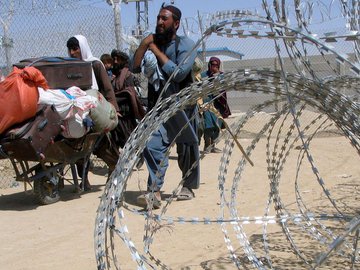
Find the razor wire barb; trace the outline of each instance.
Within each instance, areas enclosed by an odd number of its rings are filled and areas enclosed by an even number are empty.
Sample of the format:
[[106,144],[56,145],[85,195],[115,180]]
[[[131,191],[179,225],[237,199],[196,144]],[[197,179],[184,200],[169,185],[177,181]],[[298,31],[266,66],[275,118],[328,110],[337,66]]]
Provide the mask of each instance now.
[[[212,81],[208,79],[194,84],[175,95],[158,102],[156,108],[144,118],[128,141],[101,199],[96,219],[95,234],[96,257],[99,269],[121,268],[121,262],[117,260],[113,236],[118,236],[127,248],[139,269],[172,269],[150,250],[158,228],[183,224],[204,225],[219,225],[224,235],[226,247],[234,264],[239,270],[244,265],[235,251],[235,245],[240,245],[249,262],[257,269],[276,268],[270,250],[268,225],[279,224],[292,250],[307,267],[314,269],[321,267],[335,252],[348,259],[352,268],[358,265],[359,248],[358,243],[360,225],[358,212],[345,213],[326,185],[326,180],[317,166],[316,158],[311,154],[315,136],[332,126],[338,128],[356,150],[358,159],[360,147],[360,104],[339,93],[336,89],[351,85],[352,89],[358,89],[360,82],[358,76],[360,72],[359,66],[324,42],[324,38],[318,38],[307,29],[307,21],[301,11],[301,1],[295,1],[295,15],[298,27],[291,27],[288,23],[287,12],[283,1],[273,1],[274,15],[267,2],[263,1],[265,17],[246,14],[246,18],[234,17],[217,23],[208,28],[197,43],[195,49],[207,38],[214,34],[221,37],[234,38],[252,38],[273,40],[280,64],[282,61],[281,47],[278,42],[282,42],[298,74],[291,74],[285,71],[281,63],[280,70],[240,69],[228,72]],[[138,159],[138,155],[145,146],[154,131],[179,110],[184,109],[187,105],[195,103],[198,98],[231,90],[233,91],[268,94],[268,100],[248,110],[244,116],[238,119],[230,126],[231,134],[224,132],[225,144],[219,168],[218,183],[220,203],[220,217],[178,217],[165,215],[179,189],[182,181],[172,193],[171,198],[162,208],[160,214],[156,214],[151,206],[145,211],[140,211],[126,202],[124,198],[127,182]],[[235,144],[233,138],[239,136],[244,126],[261,111],[280,101],[272,95],[277,95],[283,105],[259,130],[245,150],[247,156],[251,158],[261,138],[266,138],[266,150],[267,178],[270,190],[265,204],[264,215],[255,217],[240,215],[238,192],[245,168],[249,163],[244,156],[239,158],[233,156]],[[300,176],[305,160],[310,164],[311,170],[326,199],[333,207],[335,214],[313,213],[307,206],[299,187]],[[355,75],[329,78],[322,80],[314,73],[307,54],[305,43],[316,47],[323,57],[325,52],[334,54],[340,63],[346,63]],[[294,214],[288,206],[283,203],[280,190],[282,175],[288,158],[299,141],[301,145],[295,168],[295,182],[296,204],[299,212]],[[144,224],[143,251],[136,247],[126,226],[127,219],[126,215],[144,216]],[[261,224],[263,228],[263,247],[265,254],[265,261],[256,252],[251,241],[244,228],[248,224]],[[322,253],[309,258],[298,244],[295,235],[299,230],[322,247]],[[344,13],[354,28],[358,29],[357,20],[352,20],[353,13],[357,19],[358,13],[351,12],[351,8],[358,8],[358,1],[353,1],[353,7],[349,7],[347,1],[341,1]],[[224,186],[229,180],[227,174],[231,158],[238,162],[228,195]],[[301,123],[304,110],[311,108],[319,113],[310,123]],[[344,229],[341,234],[326,225],[324,221],[336,222],[336,226]],[[257,30],[259,25],[266,26],[270,31],[249,30],[249,26],[254,26]],[[236,236],[236,242],[230,235],[227,225],[231,225]],[[270,214],[270,206],[274,207],[275,215]],[[351,33],[352,37],[357,38],[358,33]],[[343,37],[331,36],[335,39]],[[111,241],[110,247],[106,241]],[[296,42],[300,42],[299,48]]]

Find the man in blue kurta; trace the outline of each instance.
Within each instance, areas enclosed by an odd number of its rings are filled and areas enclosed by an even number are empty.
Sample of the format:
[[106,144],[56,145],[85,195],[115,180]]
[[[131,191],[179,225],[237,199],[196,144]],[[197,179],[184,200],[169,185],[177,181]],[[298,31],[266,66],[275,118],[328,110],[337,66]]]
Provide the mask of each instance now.
[[[164,98],[177,93],[182,89],[189,80],[197,52],[193,50],[189,58],[184,62],[182,61],[194,47],[194,42],[190,39],[186,37],[175,35],[180,25],[181,12],[176,6],[163,4],[160,9],[157,19],[156,33],[148,35],[141,43],[134,56],[134,60],[133,73],[141,72],[141,63],[146,51],[151,51],[156,57],[158,66],[157,70],[161,72],[161,77],[165,79],[156,85],[148,84],[148,105],[150,110],[155,105],[158,98]],[[149,172],[148,185],[147,193],[138,198],[138,204],[149,205],[150,199],[154,208],[159,208],[161,204],[161,195],[160,191],[163,185],[166,171],[168,166],[168,158],[166,153],[175,135],[174,129],[180,131],[179,127],[179,123],[186,123],[196,112],[196,107],[195,105],[178,112],[165,123],[161,125],[160,129],[153,133],[151,138],[144,150],[144,155]],[[193,190],[199,188],[199,164],[198,166],[199,154],[196,122],[194,119],[186,130],[176,139],[178,158],[178,165],[182,171],[183,179],[183,185],[181,190],[177,197],[178,200],[184,200],[191,199],[195,196]],[[172,79],[169,86],[163,94],[159,97],[164,84],[177,67],[179,71]]]

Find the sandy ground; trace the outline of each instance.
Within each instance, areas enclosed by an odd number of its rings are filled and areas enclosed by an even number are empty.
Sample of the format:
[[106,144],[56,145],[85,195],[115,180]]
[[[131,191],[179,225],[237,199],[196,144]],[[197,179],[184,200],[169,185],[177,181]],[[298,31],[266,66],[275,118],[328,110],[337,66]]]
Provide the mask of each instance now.
[[[95,168],[90,175],[93,191],[80,194],[74,193],[70,182],[61,193],[61,200],[53,205],[41,206],[34,203],[32,191],[24,191],[22,184],[15,188],[0,190],[0,269],[37,270],[50,269],[54,270],[73,269],[97,269],[94,248],[94,232],[96,212],[105,186],[106,177],[104,168]],[[228,223],[222,228],[220,224],[177,224],[165,226],[155,233],[151,253],[159,260],[173,269],[237,269],[229,258],[229,252],[224,240],[223,231],[227,231],[233,249],[244,269],[253,269],[241,246],[241,241],[237,240],[236,227]],[[317,167],[338,207],[344,212],[352,216],[359,215],[359,182],[360,176],[359,157],[355,150],[343,136],[326,136],[319,138],[315,138],[310,148]],[[221,216],[220,193],[218,187],[218,175],[220,160],[223,154],[208,154],[201,161],[201,184],[194,200],[188,201],[174,201],[167,207],[166,216],[202,219],[208,217],[214,220]],[[246,166],[236,192],[236,206],[239,216],[263,216],[270,192],[266,159],[266,140],[259,141],[252,156],[255,166]],[[305,206],[313,213],[335,214],[334,208],[324,194],[308,163],[304,160],[299,171],[298,187]],[[266,229],[273,266],[277,269],[308,269],[311,268],[294,255],[279,224],[269,224]],[[300,150],[292,149],[286,159],[280,178],[280,196],[283,204],[292,214],[299,213],[295,200],[295,183],[296,171]],[[291,221],[288,225],[297,248],[310,263],[331,244],[330,240],[322,247]],[[145,186],[147,172],[145,164],[141,170],[133,173],[125,193],[125,202],[133,209],[140,210],[136,203],[136,198]],[[124,210],[126,224],[133,242],[142,253],[142,239],[144,235],[144,218],[130,211]],[[263,262],[265,254],[262,239],[262,225],[251,223],[242,227],[256,252]],[[180,181],[180,174],[174,155],[172,155],[162,196],[165,201]],[[122,269],[136,269],[128,250],[120,239],[116,238],[113,244]],[[235,169],[241,155],[235,148],[229,167],[225,189],[228,203],[231,199],[231,191]],[[349,269],[349,259],[335,256],[318,269]],[[345,223],[324,220],[323,223],[337,233],[344,232]],[[243,138],[240,142],[245,145],[249,144],[251,139]],[[269,214],[274,214],[274,207],[271,203]],[[225,208],[225,217],[229,217],[229,211]],[[225,145],[223,139],[218,147]],[[355,266],[360,267],[359,261]]]

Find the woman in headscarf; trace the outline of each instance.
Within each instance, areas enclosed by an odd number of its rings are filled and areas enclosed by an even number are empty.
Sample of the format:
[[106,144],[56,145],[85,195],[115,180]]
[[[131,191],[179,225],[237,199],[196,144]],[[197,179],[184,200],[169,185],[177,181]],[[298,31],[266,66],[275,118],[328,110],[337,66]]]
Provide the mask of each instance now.
[[[214,105],[215,107],[220,113],[223,118],[226,118],[231,115],[231,112],[227,102],[227,97],[226,92],[222,92],[221,95],[217,96],[214,100]],[[212,77],[216,74],[224,74],[222,73],[224,72],[220,71],[221,61],[219,58],[215,57],[211,57],[208,64],[208,69],[206,72],[206,76],[208,77]]]
[[[219,135],[222,124],[223,118],[227,118],[231,114],[230,109],[227,103],[226,91],[215,98],[213,95],[209,95],[204,101],[205,103],[213,101],[213,108],[211,104],[207,105],[207,109],[203,113],[203,117],[204,129],[203,134],[205,143],[204,146],[204,153],[219,153],[223,151],[215,147],[215,141]],[[202,74],[202,77],[213,77],[217,74],[221,74],[224,73],[220,71],[220,67],[221,63],[220,59],[216,57],[211,57],[208,64],[208,70]]]
[[[92,63],[92,89],[97,89],[105,98],[109,102],[114,106],[120,116],[119,109],[111,82],[104,65],[99,59],[93,56],[86,38],[81,35],[75,35],[68,40],[67,43],[68,53],[70,57],[77,58]],[[109,176],[115,167],[119,156],[119,152],[118,148],[113,140],[110,136],[103,136],[97,147],[94,149],[93,153],[103,160],[107,165],[109,169]],[[90,190],[91,186],[89,182],[87,174],[89,167],[88,165],[86,169],[85,175],[82,174],[83,170],[84,159],[81,159],[76,162],[79,176],[84,178],[83,181],[85,190]]]

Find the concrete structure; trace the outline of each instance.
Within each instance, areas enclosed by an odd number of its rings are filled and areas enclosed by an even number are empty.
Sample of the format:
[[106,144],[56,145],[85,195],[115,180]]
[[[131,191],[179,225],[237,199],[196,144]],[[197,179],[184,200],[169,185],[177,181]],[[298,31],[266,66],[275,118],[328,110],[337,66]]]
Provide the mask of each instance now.
[[[342,75],[349,75],[354,76],[346,64],[341,63],[337,61],[335,55],[329,54],[324,56],[319,55],[309,56],[308,60],[317,77],[321,79],[335,75],[337,76]],[[238,69],[262,69],[262,68],[274,70],[279,70],[281,69],[279,61],[277,58],[263,58],[259,59],[248,59],[228,61],[222,61],[222,70],[225,72]],[[269,98],[268,95],[256,93],[252,93],[228,92],[229,104],[233,112],[244,112],[255,105],[261,103]],[[342,93],[352,98],[356,101],[360,99],[359,90],[345,88],[343,89],[337,89]],[[296,70],[289,57],[283,58],[284,70],[289,73],[299,74],[299,71]],[[271,112],[276,110],[276,107],[268,108],[267,112]],[[352,53],[349,58],[353,61],[354,57]],[[308,72],[305,76],[310,77]]]
[[[235,59],[241,60],[243,58],[244,54],[241,53],[236,51],[230,50],[229,48],[225,47],[219,47],[221,48],[216,48],[206,49],[205,52],[205,56],[206,58],[214,56],[224,56],[229,57]],[[203,50],[201,49],[200,48],[197,52],[197,53],[200,58],[203,54]]]

